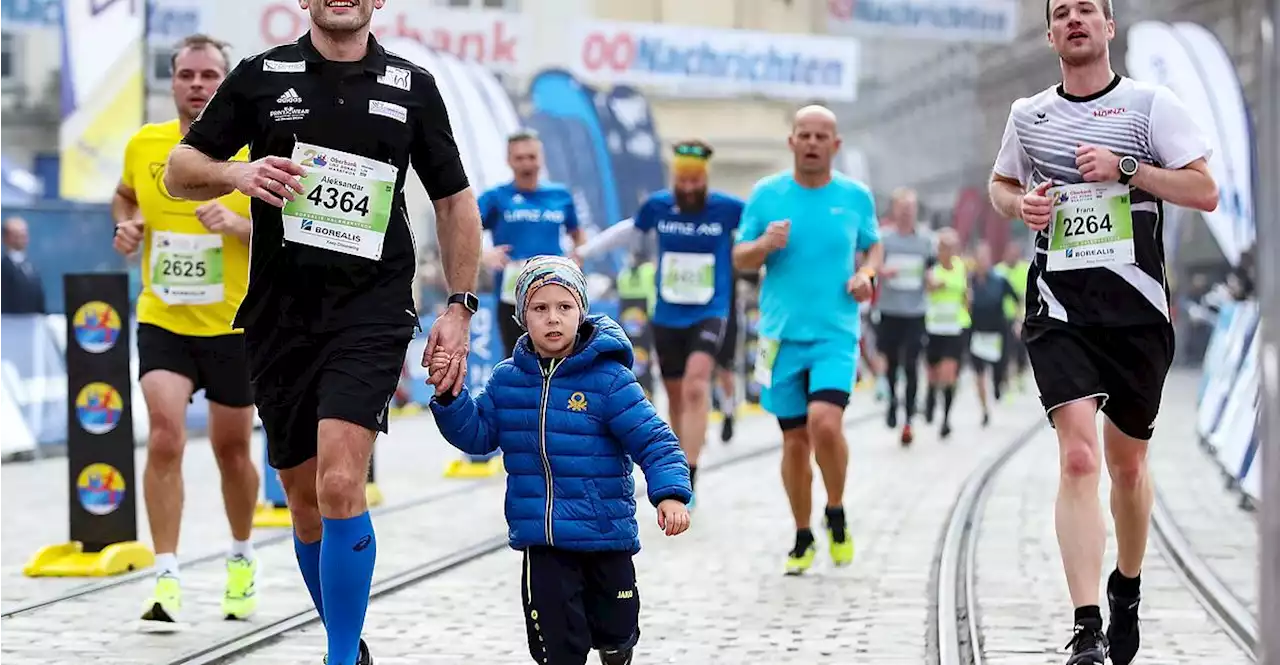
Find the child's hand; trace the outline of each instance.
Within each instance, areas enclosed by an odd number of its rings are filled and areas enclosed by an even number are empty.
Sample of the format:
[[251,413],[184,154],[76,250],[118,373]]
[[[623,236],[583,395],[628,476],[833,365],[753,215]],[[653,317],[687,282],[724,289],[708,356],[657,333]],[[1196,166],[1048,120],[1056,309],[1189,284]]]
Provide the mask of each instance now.
[[667,499],[660,502],[657,507],[657,516],[658,526],[663,529],[667,536],[672,536],[680,534],[687,530],[690,525],[690,516],[685,504],[675,499]]
[[430,371],[433,372],[440,370],[446,369],[450,363],[451,357],[441,346],[437,346],[431,357],[430,366]]

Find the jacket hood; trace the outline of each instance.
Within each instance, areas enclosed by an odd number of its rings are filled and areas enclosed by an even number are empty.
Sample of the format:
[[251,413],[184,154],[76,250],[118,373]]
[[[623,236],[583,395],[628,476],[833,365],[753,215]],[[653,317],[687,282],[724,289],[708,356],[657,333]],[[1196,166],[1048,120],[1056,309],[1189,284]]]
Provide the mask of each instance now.
[[[606,359],[618,362],[630,369],[635,361],[632,344],[620,325],[604,314],[593,314],[588,316],[579,327],[575,348],[572,354],[564,359],[556,371],[558,376],[587,371],[600,360]],[[541,374],[539,358],[532,348],[528,333],[522,335],[516,346],[512,361],[521,371],[537,375]]]

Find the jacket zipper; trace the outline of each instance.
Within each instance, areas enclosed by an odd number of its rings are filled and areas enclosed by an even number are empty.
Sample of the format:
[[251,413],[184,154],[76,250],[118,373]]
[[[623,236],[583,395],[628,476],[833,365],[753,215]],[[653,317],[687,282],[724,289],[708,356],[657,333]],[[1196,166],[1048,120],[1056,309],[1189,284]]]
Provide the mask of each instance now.
[[551,379],[558,366],[556,359],[552,359],[548,368],[543,369],[543,387],[539,418],[539,434],[540,450],[545,476],[547,492],[545,508],[544,533],[548,546],[554,546],[552,531],[552,516],[554,507],[553,486],[552,472],[546,445],[546,413]]

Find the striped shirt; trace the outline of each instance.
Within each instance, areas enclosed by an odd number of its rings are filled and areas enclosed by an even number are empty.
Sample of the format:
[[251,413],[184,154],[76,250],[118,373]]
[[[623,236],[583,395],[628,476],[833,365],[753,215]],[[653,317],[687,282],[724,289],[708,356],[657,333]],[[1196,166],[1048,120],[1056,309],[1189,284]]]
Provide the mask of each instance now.
[[[1048,180],[1056,186],[1085,182],[1076,166],[1076,147],[1084,145],[1103,147],[1120,156],[1133,155],[1140,162],[1167,169],[1179,169],[1211,153],[1209,141],[1179,99],[1168,88],[1117,76],[1105,89],[1087,97],[1071,96],[1059,85],[1013,103],[994,168],[995,175],[1016,180],[1028,190]],[[1026,299],[1027,321],[1045,323],[1055,321],[1079,325],[1114,326],[1170,323],[1163,238],[1163,202],[1147,192],[1131,186],[1130,197],[1135,262],[1052,272],[1047,269],[1051,226],[1035,235],[1035,255],[1029,271]]]

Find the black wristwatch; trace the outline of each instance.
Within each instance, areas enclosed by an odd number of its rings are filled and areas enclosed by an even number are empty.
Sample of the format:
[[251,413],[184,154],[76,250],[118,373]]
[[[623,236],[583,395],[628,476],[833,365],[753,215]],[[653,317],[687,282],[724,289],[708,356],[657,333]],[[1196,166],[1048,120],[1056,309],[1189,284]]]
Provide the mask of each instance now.
[[1139,163],[1135,156],[1126,155],[1121,157],[1118,168],[1120,173],[1119,183],[1128,185],[1130,181],[1136,174],[1139,168]]
[[460,293],[455,293],[450,295],[447,300],[448,305],[456,304],[461,304],[471,313],[476,313],[479,305],[477,296],[469,292],[464,292]]

